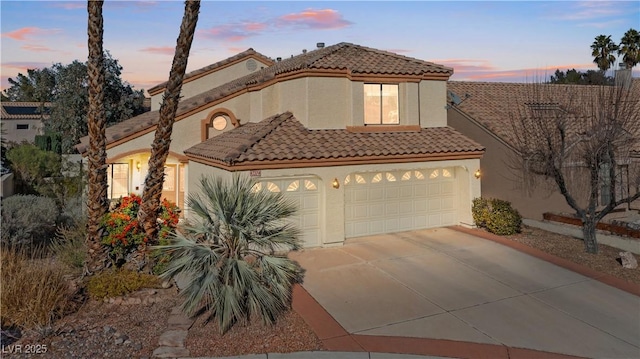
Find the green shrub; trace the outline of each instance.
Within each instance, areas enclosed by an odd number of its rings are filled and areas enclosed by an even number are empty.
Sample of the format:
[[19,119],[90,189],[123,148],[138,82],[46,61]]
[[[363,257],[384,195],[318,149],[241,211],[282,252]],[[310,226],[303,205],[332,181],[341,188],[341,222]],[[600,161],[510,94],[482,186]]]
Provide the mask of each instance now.
[[472,214],[475,222],[478,227],[486,228],[490,232],[499,235],[512,235],[521,231],[522,221],[521,215],[511,206],[510,202],[493,198],[489,199],[479,198],[473,200]]
[[[114,209],[105,215],[101,223],[106,231],[107,235],[103,237],[102,243],[109,248],[109,252],[112,262],[119,266],[123,265],[126,261],[128,255],[134,252],[139,246],[148,244],[149,240],[141,227],[137,218],[138,213],[142,200],[139,196],[132,194],[131,195],[120,199],[114,204]],[[150,240],[151,244],[157,244],[168,237],[175,229],[179,220],[179,208],[165,199],[161,204],[160,213],[158,217],[158,238]]]
[[79,269],[83,268],[86,256],[86,247],[85,243],[86,233],[86,220],[67,226],[59,226],[55,237],[51,244],[51,249],[59,261],[72,269]]
[[0,253],[0,260],[2,268],[2,281],[0,281],[0,319],[2,328],[13,326],[24,328],[36,328],[50,325],[52,321],[65,313],[70,307],[73,294],[70,290],[65,278],[65,271],[60,265],[43,257],[42,251],[31,251],[31,256],[27,255],[24,249],[20,250],[13,248],[4,248]]
[[157,276],[148,274],[125,270],[117,269],[112,269],[104,271],[89,278],[87,285],[87,292],[91,298],[100,299],[121,296],[138,290],[142,288],[159,288],[161,284]]
[[54,200],[49,198],[32,195],[15,195],[2,200],[2,224],[1,245],[6,246],[47,243],[53,236],[55,232],[55,227],[59,214],[58,208]]
[[489,209],[489,202],[487,199],[480,197],[473,199],[472,206],[472,213],[473,219],[476,225],[476,226],[484,228],[486,227],[486,224],[489,219],[490,212]]

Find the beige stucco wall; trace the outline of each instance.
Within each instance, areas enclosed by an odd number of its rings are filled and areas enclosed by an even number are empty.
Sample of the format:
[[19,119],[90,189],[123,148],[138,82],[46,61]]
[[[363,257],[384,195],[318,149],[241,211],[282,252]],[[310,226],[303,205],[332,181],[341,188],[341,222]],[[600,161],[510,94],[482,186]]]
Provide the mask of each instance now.
[[446,81],[439,81],[425,80],[420,82],[418,90],[420,99],[420,105],[419,109],[420,123],[421,127],[425,128],[430,127],[440,127],[447,126],[446,95]]
[[[331,245],[342,244],[345,238],[344,217],[344,179],[350,174],[360,172],[373,172],[403,170],[421,170],[434,168],[452,167],[456,169],[457,188],[458,222],[464,225],[472,224],[471,209],[471,199],[481,195],[480,181],[473,177],[473,173],[479,166],[479,159],[425,162],[393,164],[375,164],[352,166],[343,166],[262,170],[260,180],[275,179],[299,176],[313,176],[320,179],[324,195],[321,199],[321,221],[322,245]],[[197,191],[199,181],[202,176],[221,176],[225,178],[230,178],[232,173],[191,161],[189,165],[189,187],[191,191]],[[335,189],[331,186],[335,177],[341,182],[340,188]],[[244,175],[249,175],[249,172],[239,172]]]
[[[184,83],[181,92],[181,98],[189,98],[231,81],[238,78],[259,70],[268,66],[254,59],[247,59],[243,61],[221,69],[200,78]],[[151,111],[158,110],[160,107],[163,93],[160,93],[151,97]],[[255,61],[258,67],[253,71],[247,70],[247,62],[250,60]]]
[[[1,127],[4,132],[3,137],[6,142],[11,142],[20,143],[24,141],[33,143],[36,135],[39,135],[43,133],[43,124],[41,120],[27,119],[1,119],[2,126]],[[17,125],[28,125],[29,129],[17,129]]]
[[551,191],[546,187],[538,187],[534,189],[526,190],[523,182],[509,168],[509,162],[513,155],[513,151],[508,146],[497,139],[482,127],[472,122],[452,108],[448,113],[448,121],[450,126],[486,147],[486,151],[480,162],[480,166],[482,174],[482,195],[486,198],[497,198],[510,201],[523,217],[541,221],[543,212],[574,212],[566,203],[564,198],[557,190]]

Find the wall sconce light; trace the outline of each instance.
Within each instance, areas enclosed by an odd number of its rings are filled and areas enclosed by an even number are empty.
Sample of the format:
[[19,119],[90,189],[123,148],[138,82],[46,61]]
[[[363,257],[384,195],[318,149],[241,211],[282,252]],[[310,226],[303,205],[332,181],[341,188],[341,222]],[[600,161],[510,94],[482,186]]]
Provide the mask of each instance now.
[[332,180],[332,186],[334,189],[338,189],[340,186],[340,184],[337,178],[334,178],[333,182]]
[[474,176],[476,179],[480,179],[481,175],[481,173],[480,169],[477,169],[474,174]]
[[139,161],[136,162],[136,167],[139,172],[141,169],[141,162]]

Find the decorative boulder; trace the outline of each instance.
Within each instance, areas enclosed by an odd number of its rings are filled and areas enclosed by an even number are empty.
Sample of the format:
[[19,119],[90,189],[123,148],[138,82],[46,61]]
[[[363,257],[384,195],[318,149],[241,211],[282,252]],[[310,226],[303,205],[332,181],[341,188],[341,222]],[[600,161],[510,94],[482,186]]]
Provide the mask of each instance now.
[[632,253],[630,252],[619,252],[620,257],[623,268],[632,269],[638,268],[638,264],[636,259]]

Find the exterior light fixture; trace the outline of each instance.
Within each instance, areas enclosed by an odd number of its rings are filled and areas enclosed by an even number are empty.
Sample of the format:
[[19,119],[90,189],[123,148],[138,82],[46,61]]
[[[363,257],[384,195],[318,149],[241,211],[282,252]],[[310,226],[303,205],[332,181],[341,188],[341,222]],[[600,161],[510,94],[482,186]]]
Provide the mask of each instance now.
[[137,161],[136,166],[137,170],[140,171],[141,169],[141,162],[139,161]]
[[340,186],[340,184],[337,178],[334,178],[333,182],[332,180],[332,186],[334,189],[338,189]]
[[480,179],[481,175],[481,173],[480,169],[477,169],[474,174],[474,176],[476,179]]

